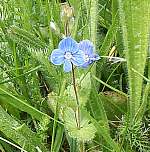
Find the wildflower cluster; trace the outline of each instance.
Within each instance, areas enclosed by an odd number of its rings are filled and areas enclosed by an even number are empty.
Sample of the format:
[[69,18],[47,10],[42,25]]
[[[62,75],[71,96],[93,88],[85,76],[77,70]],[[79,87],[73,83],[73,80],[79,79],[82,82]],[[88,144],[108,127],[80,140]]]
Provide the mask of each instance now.
[[79,43],[78,44],[75,40],[70,37],[67,37],[60,41],[60,42],[58,46],[58,49],[53,50],[49,58],[51,62],[55,65],[59,65],[63,64],[64,70],[65,72],[69,72],[72,71],[72,65],[74,65],[78,67],[82,67],[85,68],[89,65],[95,61],[100,59],[99,55],[94,53],[93,50],[94,50],[94,46],[92,42],[88,40],[84,40]]

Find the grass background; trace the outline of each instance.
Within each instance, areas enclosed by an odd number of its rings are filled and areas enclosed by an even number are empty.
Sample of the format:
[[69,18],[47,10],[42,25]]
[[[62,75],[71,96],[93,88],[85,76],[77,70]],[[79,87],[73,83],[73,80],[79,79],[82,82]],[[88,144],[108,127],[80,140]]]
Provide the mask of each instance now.
[[[16,152],[20,151],[37,152],[45,152],[52,151],[56,152],[67,151],[76,152],[81,151],[78,142],[78,137],[89,138],[89,140],[84,141],[85,148],[84,151],[89,151],[94,152],[98,151],[135,152],[145,152],[150,151],[149,134],[149,86],[150,73],[149,68],[149,36],[150,4],[149,0],[76,0],[68,0],[66,4],[56,0],[0,0],[0,150],[3,152]],[[90,132],[85,130],[84,134],[74,135],[76,137],[69,136],[67,128],[60,117],[62,104],[67,101],[66,107],[74,106],[65,98],[66,94],[64,93],[71,84],[70,74],[66,74],[62,71],[62,67],[58,67],[54,66],[48,61],[48,57],[54,48],[57,48],[59,42],[67,31],[65,27],[68,22],[71,36],[78,41],[85,39],[91,40],[96,47],[95,51],[101,56],[115,56],[121,58],[125,58],[126,62],[119,62],[116,60],[100,57],[102,59],[87,69],[76,71],[77,79],[79,79],[83,76],[81,96],[85,102],[83,114],[88,117],[88,123],[90,122],[96,127],[96,133],[93,139],[90,139]],[[54,29],[50,26],[50,22],[55,23],[56,29]],[[68,122],[72,121],[72,117],[67,118]]]

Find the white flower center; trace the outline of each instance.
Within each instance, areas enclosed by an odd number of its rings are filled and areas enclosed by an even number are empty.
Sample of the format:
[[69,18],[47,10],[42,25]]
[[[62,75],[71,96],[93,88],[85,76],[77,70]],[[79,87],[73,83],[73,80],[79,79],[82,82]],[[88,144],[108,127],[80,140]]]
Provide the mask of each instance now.
[[64,56],[65,58],[69,60],[73,57],[71,53],[70,52],[66,52]]
[[89,57],[86,53],[84,56],[84,61],[87,62],[91,59]]

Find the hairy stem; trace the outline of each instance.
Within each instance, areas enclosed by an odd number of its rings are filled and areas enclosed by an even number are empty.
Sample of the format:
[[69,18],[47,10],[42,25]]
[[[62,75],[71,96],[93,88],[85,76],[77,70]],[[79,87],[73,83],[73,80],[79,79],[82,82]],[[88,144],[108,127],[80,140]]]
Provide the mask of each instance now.
[[72,71],[73,85],[75,94],[77,105],[77,115],[75,112],[75,116],[77,119],[77,126],[80,130],[80,108],[79,107],[80,105],[77,92],[76,85],[75,76],[74,67],[72,63]]
[[[81,127],[80,120],[81,122],[80,117],[80,105],[78,96],[77,92],[76,83],[75,76],[74,67],[72,63],[72,71],[73,85],[76,99],[77,105],[77,114],[75,111],[75,116],[77,124],[78,129],[82,128]],[[79,150],[80,152],[84,152],[84,142],[82,141],[80,142],[79,143]]]
[[82,140],[80,143],[80,152],[84,152],[84,142]]

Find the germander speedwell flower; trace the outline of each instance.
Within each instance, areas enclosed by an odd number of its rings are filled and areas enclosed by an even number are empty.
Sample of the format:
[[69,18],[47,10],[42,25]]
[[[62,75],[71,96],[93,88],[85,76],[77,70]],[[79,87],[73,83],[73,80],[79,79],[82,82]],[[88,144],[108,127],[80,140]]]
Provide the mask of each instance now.
[[88,65],[92,64],[93,62],[99,60],[100,58],[100,56],[99,55],[94,53],[93,50],[94,52],[94,46],[92,42],[88,40],[84,40],[80,42],[79,45],[79,49],[83,51],[84,53],[84,64],[81,66],[85,68],[89,66]]
[[49,57],[51,62],[55,65],[59,65],[64,64],[64,71],[66,72],[70,72],[72,69],[72,64],[76,66],[82,66],[84,64],[83,51],[80,50],[78,46],[78,43],[70,37],[67,37],[62,40],[61,40],[59,44],[58,49],[53,50],[51,56]]

